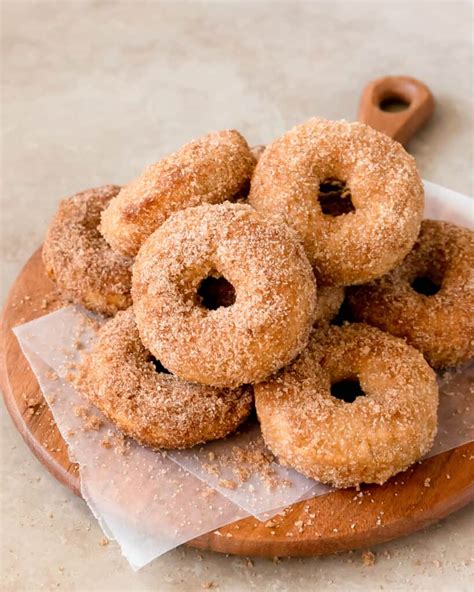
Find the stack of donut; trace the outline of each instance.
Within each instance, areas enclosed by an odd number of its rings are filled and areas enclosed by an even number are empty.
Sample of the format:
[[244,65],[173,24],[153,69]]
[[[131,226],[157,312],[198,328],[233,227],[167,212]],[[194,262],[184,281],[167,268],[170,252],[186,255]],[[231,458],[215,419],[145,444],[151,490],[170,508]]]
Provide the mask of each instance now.
[[397,142],[363,124],[312,119],[296,127],[266,147],[251,148],[237,131],[216,132],[194,141],[150,167],[125,187],[108,186],[85,191],[63,201],[49,228],[43,250],[44,265],[63,298],[111,317],[100,331],[94,349],[84,358],[77,384],[82,393],[128,436],[154,448],[184,448],[222,437],[236,430],[255,406],[266,444],[278,457],[280,462],[320,481],[340,487],[383,482],[416,461],[430,449],[437,430],[438,389],[434,369],[460,365],[474,356],[473,306],[474,232],[443,222],[423,220],[424,193],[414,160]]

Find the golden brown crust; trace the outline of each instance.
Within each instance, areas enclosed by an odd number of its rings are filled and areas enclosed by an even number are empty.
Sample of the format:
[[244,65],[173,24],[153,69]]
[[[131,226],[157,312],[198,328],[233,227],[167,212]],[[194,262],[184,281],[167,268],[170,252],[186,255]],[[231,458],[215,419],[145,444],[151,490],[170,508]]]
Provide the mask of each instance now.
[[[423,188],[414,160],[399,143],[361,123],[337,122],[314,118],[289,131],[266,148],[259,160],[252,178],[249,202],[259,211],[269,216],[280,216],[298,232],[321,285],[346,285],[363,283],[386,273],[402,260],[412,246],[418,234],[423,212],[424,200]],[[336,217],[324,214],[317,199],[320,182],[331,177],[348,183],[355,211]]]
[[[314,331],[308,347],[294,363],[268,380],[255,386],[255,402],[265,441],[281,462],[319,481],[341,487],[348,487],[364,482],[382,483],[396,473],[405,469],[429,450],[437,430],[438,391],[435,374],[419,352],[399,339],[363,324],[349,324],[342,327],[332,326],[325,330]],[[331,395],[331,384],[357,377],[365,394],[348,403]]]
[[[133,270],[132,292],[137,323],[143,343],[174,374],[189,381],[218,386],[236,386],[261,380],[293,359],[306,345],[314,315],[316,295],[315,279],[303,249],[293,232],[286,226],[269,222],[249,206],[227,203],[217,205],[205,205],[177,212],[145,242],[138,255]],[[235,304],[209,311],[200,304],[197,294],[201,281],[210,275],[225,277],[234,287],[236,295]]]
[[65,300],[78,303],[95,312],[111,315],[130,306],[131,268],[132,261],[114,252],[107,243],[98,230],[101,213],[121,188],[112,184],[84,191],[62,201],[47,231],[42,252],[47,273],[56,284],[61,295]]
[[242,387],[236,390],[222,389],[188,383],[170,374],[157,371],[151,355],[141,344],[132,309],[120,312],[101,329],[93,351],[86,356],[77,380],[78,389],[111,420],[125,434],[146,445],[157,448],[186,448],[211,440],[224,437],[235,430],[251,411],[253,400],[251,387]]
[[[474,357],[474,232],[446,222],[423,220],[419,237],[412,250],[399,267],[387,275],[365,286],[349,289],[348,300],[354,317],[400,337],[421,351],[432,366],[436,368],[457,365]],[[416,278],[427,278],[441,287],[438,292],[432,295],[419,294],[412,286]]]
[[235,130],[226,130],[209,134],[185,145],[176,152],[150,166],[137,178],[125,187],[102,215],[101,231],[112,247],[126,256],[135,256],[144,240],[151,234],[173,213],[186,208],[206,203],[216,204],[231,198],[237,194],[249,181],[255,165],[255,160],[245,139]]

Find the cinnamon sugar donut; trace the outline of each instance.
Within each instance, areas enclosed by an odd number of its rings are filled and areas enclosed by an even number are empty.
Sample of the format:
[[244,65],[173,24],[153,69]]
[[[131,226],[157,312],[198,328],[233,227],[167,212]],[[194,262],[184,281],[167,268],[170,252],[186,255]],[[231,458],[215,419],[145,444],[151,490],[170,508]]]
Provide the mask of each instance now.
[[102,327],[93,350],[86,356],[77,380],[78,389],[111,420],[125,434],[146,445],[158,448],[187,448],[206,441],[221,438],[234,431],[249,414],[253,403],[251,386],[232,390],[188,383],[167,372],[142,345],[135,322],[133,308],[119,313]]
[[314,331],[307,348],[295,362],[270,379],[255,386],[255,402],[265,442],[281,462],[319,481],[346,488],[361,483],[382,483],[417,460],[430,449],[437,430],[438,391],[435,374],[418,351],[408,345],[402,340],[363,324],[348,324],[341,327],[331,326],[325,331]]
[[179,150],[147,168],[140,176],[123,188],[118,196],[102,214],[101,231],[109,243],[114,249],[127,256],[134,256],[146,238],[151,234],[174,212],[205,203],[220,203],[238,194],[249,181],[255,165],[255,160],[244,138],[236,130],[226,130],[208,134],[183,146]]
[[98,230],[101,212],[120,191],[120,186],[107,185],[98,188],[86,190],[62,201],[47,231],[42,251],[43,259],[47,274],[55,282],[62,297],[67,300],[81,304],[90,310],[112,316],[119,310],[127,308],[131,303],[130,289],[131,285],[131,260],[113,252]]
[[424,354],[431,366],[435,368],[457,365],[474,357],[474,232],[446,222],[423,220],[419,237],[412,250],[400,266],[387,275],[366,285],[351,289],[348,296],[348,301],[354,317],[405,339]]
[[[143,343],[174,374],[192,382],[232,387],[261,380],[290,361],[305,347],[314,318],[316,291],[314,276],[302,247],[288,226],[269,222],[249,206],[227,202],[219,205],[205,205],[181,211],[169,218],[144,244],[139,252],[133,269],[132,292],[137,323]],[[220,286],[227,286],[229,294],[225,303],[213,303],[208,294]]]
[[318,286],[317,302],[316,309],[316,323],[319,325],[325,323],[330,323],[337,315],[345,298],[345,288],[341,286]]
[[384,274],[397,265],[410,250],[418,234],[423,212],[424,200],[423,188],[414,160],[398,142],[362,123],[351,123],[313,118],[297,126],[268,146],[258,161],[252,180],[249,201],[259,211],[268,216],[281,216],[298,232],[321,285],[344,285],[359,284]]

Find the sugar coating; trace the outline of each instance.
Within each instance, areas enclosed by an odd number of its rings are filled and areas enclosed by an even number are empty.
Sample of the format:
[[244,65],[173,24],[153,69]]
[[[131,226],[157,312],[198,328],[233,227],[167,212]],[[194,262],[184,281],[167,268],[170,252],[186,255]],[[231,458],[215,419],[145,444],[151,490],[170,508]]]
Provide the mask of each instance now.
[[345,294],[345,288],[342,286],[318,286],[318,290],[316,312],[316,322],[318,325],[332,321],[339,311],[344,300]]
[[[266,148],[259,160],[252,178],[249,202],[259,211],[269,216],[281,217],[299,233],[320,285],[351,285],[366,282],[387,272],[397,265],[410,250],[418,234],[423,213],[424,201],[423,187],[414,160],[398,142],[364,124],[313,118],[289,131]],[[336,217],[323,214],[317,198],[320,181],[333,177],[346,182],[349,187],[355,211]]]
[[127,308],[131,303],[130,289],[131,285],[131,260],[113,251],[98,230],[101,212],[120,191],[120,186],[107,185],[84,191],[62,201],[47,230],[42,253],[46,270],[49,276],[57,285],[59,293],[64,300],[80,303],[90,310],[112,316],[119,310]]
[[125,311],[120,312],[101,329],[92,352],[86,355],[76,382],[78,389],[116,425],[126,434],[147,445],[158,448],[185,448],[211,440],[224,437],[235,429],[249,414],[253,405],[252,387],[247,387],[231,390],[188,383],[173,375],[157,371],[150,354],[141,343],[132,307]]
[[[354,323],[340,327],[332,326],[314,331],[307,348],[292,364],[269,379],[254,387],[257,412],[266,444],[278,457],[280,462],[322,482],[341,487],[348,487],[362,483],[382,483],[420,458],[431,448],[437,429],[438,388],[435,374],[418,351],[399,339],[367,325]],[[331,395],[330,386],[338,381],[358,378],[365,394],[349,404]]]
[[[301,245],[289,227],[267,220],[249,206],[227,202],[219,205],[205,205],[181,211],[173,215],[144,243],[137,256],[133,270],[132,292],[137,323],[143,343],[174,374],[192,382],[232,387],[261,380],[291,361],[306,345],[315,316],[316,286],[313,272]],[[232,306],[209,310],[201,306],[197,292],[200,282],[209,275],[223,276],[235,287],[236,299]]]
[[255,165],[255,160],[245,139],[236,130],[226,130],[211,133],[186,144],[176,152],[150,166],[138,177],[123,188],[102,215],[101,231],[111,246],[116,250],[127,256],[135,256],[144,240],[151,234],[173,213],[182,209],[206,203],[220,203],[238,194],[249,181]]
[[[152,166],[124,189],[112,186],[87,191],[63,202],[49,230],[43,254],[47,269],[66,297],[97,311],[111,314],[130,305],[131,258],[138,252],[133,274],[134,309],[121,312],[104,326],[92,353],[87,354],[75,381],[80,391],[125,433],[142,443],[157,448],[183,448],[227,435],[235,429],[251,412],[253,388],[242,384],[255,383],[257,409],[265,441],[281,462],[323,482],[345,487],[364,482],[382,482],[419,459],[430,447],[436,432],[437,385],[432,371],[420,355],[401,340],[364,325],[327,326],[342,305],[345,285],[368,281],[389,271],[407,255],[418,233],[423,210],[423,190],[413,159],[394,141],[364,125],[315,119],[295,128],[268,147],[250,148],[240,134],[233,130],[214,133],[194,141]],[[449,329],[451,355],[458,338],[472,356],[473,322],[463,315],[472,308],[472,232],[468,251],[456,271],[464,281],[443,304],[446,311],[457,311],[454,301],[461,300],[460,337],[456,322],[440,321],[439,329],[429,312],[425,333]],[[336,217],[323,214],[317,198],[319,183],[328,177],[347,181],[355,211]],[[236,290],[236,301],[230,306],[207,311],[197,291],[202,280],[209,276],[224,276]],[[412,271],[446,275],[448,251],[457,261],[467,243],[464,237],[458,250],[439,246],[431,238],[426,253],[418,243],[402,265],[417,252],[429,266],[413,265]],[[358,377],[366,396],[347,404],[331,395],[331,382]],[[237,482],[241,477],[242,454],[234,449],[224,463],[235,462]],[[384,319],[386,311],[378,300],[369,308]],[[269,459],[256,452],[255,459],[269,464]],[[173,374],[158,371],[157,360]],[[235,480],[227,480],[222,486],[234,488]],[[248,198],[249,182],[258,159]],[[318,275],[317,299],[314,272]],[[258,211],[241,202],[250,202]]]
[[[399,267],[383,277],[368,284],[349,290],[348,299],[354,317],[397,336],[405,338],[407,342],[421,351],[432,366],[436,368],[458,365],[474,357],[474,232],[447,222],[423,220],[420,234],[412,250]],[[441,287],[437,293],[429,296],[418,293],[411,286],[416,277],[426,277]]]

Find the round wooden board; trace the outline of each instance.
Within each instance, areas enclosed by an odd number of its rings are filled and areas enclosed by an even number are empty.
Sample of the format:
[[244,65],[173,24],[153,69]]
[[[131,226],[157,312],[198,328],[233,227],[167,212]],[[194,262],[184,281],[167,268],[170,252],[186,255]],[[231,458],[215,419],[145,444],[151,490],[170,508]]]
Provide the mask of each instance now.
[[[191,546],[232,554],[270,556],[296,556],[324,554],[369,546],[410,533],[446,516],[474,499],[474,442],[417,464],[406,472],[398,475],[383,486],[363,486],[361,495],[354,490],[342,490],[290,506],[284,516],[279,516],[266,525],[252,518],[245,519],[190,541]],[[53,286],[45,274],[39,249],[31,258],[21,272],[11,290],[3,312],[0,340],[1,349],[0,370],[1,384],[6,405],[17,428],[35,455],[56,478],[74,492],[80,494],[78,466],[70,461],[66,444],[62,439],[36,381],[11,329],[15,326],[43,315],[58,306]]]

